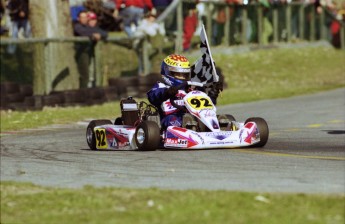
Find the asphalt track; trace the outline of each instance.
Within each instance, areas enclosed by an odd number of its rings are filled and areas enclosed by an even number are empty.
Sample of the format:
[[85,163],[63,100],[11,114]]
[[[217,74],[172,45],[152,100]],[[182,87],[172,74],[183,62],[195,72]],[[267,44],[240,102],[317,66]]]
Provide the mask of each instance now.
[[153,187],[173,189],[205,189],[214,190],[218,189],[259,192],[341,193],[345,194],[345,88],[315,94],[275,100],[268,100],[250,103],[230,105],[219,109],[219,113],[229,113],[235,116],[237,120],[242,121],[249,117],[258,116],[265,118],[270,126],[270,136],[267,145],[263,148],[202,150],[193,151],[183,150],[161,150],[145,152],[133,151],[92,151],[88,149],[85,139],[85,124],[74,124],[66,126],[53,126],[40,129],[30,130],[13,133],[2,133],[1,142],[1,181],[9,180],[33,183],[48,186],[68,187],[77,188],[86,185],[140,188]]

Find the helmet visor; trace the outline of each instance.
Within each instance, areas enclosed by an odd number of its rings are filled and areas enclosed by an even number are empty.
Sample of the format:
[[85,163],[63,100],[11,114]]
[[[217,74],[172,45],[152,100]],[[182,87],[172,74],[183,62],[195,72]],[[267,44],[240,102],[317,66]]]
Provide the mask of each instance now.
[[189,81],[190,79],[190,72],[175,72],[171,71],[171,76],[172,76],[176,79],[185,81]]

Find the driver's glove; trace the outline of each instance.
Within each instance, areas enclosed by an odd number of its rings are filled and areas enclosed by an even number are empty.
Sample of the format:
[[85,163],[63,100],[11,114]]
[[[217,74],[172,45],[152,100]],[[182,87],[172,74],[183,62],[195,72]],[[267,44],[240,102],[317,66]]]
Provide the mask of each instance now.
[[216,100],[217,99],[219,94],[219,90],[212,89],[212,91],[211,89],[208,93],[208,96],[212,99]]
[[218,96],[219,96],[219,94],[223,89],[223,84],[220,80],[219,82],[213,84],[213,87],[208,91],[208,95],[211,99],[214,104],[216,104]]
[[165,90],[164,95],[165,100],[173,97],[178,93],[178,87],[174,86],[171,87]]

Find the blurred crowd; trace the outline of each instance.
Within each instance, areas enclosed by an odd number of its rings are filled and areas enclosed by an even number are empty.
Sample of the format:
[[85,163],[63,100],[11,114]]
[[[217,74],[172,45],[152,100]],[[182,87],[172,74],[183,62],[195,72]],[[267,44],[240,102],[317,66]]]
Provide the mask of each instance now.
[[[278,30],[276,31],[278,35],[278,41],[286,41],[288,32],[286,25],[286,6],[288,3],[291,7],[291,25],[290,29],[291,33],[291,40],[306,39],[310,39],[311,33],[311,28],[312,14],[315,15],[315,39],[321,39],[321,16],[324,20],[322,26],[326,27],[327,37],[336,47],[340,47],[340,21],[345,22],[345,0],[225,0],[225,2],[232,5],[229,10],[230,18],[230,43],[235,44],[243,41],[241,34],[246,27],[246,42],[258,42],[258,36],[257,9],[252,3],[260,4],[263,9],[262,41],[265,45],[273,40],[273,11],[278,10]],[[212,18],[213,22],[212,31],[212,44],[217,45],[221,43],[224,34],[225,16],[225,7],[222,5],[214,7]],[[304,16],[304,30],[302,34],[299,28],[300,12],[301,5],[303,6]],[[245,28],[243,23],[242,12],[245,8],[247,13]]]
[[[79,23],[79,12],[88,12],[93,13],[98,27],[105,32],[125,32],[128,37],[144,34],[153,36],[159,33],[173,38],[176,33],[176,10],[166,17],[163,23],[156,23],[156,18],[170,5],[173,0],[69,0],[70,9],[73,25]],[[246,34],[247,42],[253,42],[257,36],[257,12],[255,7],[251,7],[251,3],[258,3],[262,5],[264,9],[263,34],[263,41],[266,43],[272,40],[273,27],[272,26],[272,9],[276,7],[279,11],[279,36],[280,40],[286,39],[285,15],[285,10],[282,6],[295,2],[304,4],[306,7],[305,20],[307,25],[312,10],[314,10],[317,18],[322,12],[326,12],[327,16],[324,25],[329,28],[329,34],[330,39],[339,32],[340,24],[336,21],[345,21],[345,0],[209,0],[213,2],[222,2],[233,6],[229,8],[231,33],[230,42],[235,44],[240,42],[239,37],[242,30],[242,11],[245,6],[248,11],[248,15],[246,27]],[[29,37],[31,34],[29,19],[29,0],[0,0],[1,31],[2,35],[7,33],[14,38],[18,38],[18,36]],[[190,49],[190,41],[195,32],[206,19],[206,9],[205,1],[191,2],[184,2],[183,9],[184,23],[183,46],[184,50]],[[224,29],[226,9],[223,5],[215,4],[211,4],[212,18],[212,38],[211,42],[214,46],[220,44],[224,35]],[[299,34],[298,23],[299,18],[298,11],[298,7],[292,7],[291,18],[291,30],[293,38],[297,38],[302,35]],[[307,6],[311,6],[316,6],[308,10]],[[316,29],[317,35],[320,35],[320,31]],[[305,29],[308,33],[308,24]],[[8,51],[13,51],[13,48]]]
[[[210,4],[212,25],[211,45],[220,45],[224,40],[225,23],[230,25],[230,33],[228,42],[233,45],[243,43],[243,37],[247,43],[258,42],[258,25],[257,21],[258,15],[257,7],[251,3],[260,4],[263,9],[262,38],[262,43],[267,44],[273,40],[273,9],[278,9],[278,41],[287,41],[286,15],[286,4],[291,4],[291,33],[292,39],[309,39],[311,31],[310,23],[312,15],[315,15],[315,30],[316,40],[321,38],[321,28],[320,23],[324,22],[323,26],[327,28],[327,38],[336,47],[340,47],[340,37],[341,21],[345,23],[345,0],[209,0],[207,2],[224,3],[232,6],[228,8],[221,4]],[[107,39],[109,32],[123,32],[130,38],[142,35],[153,36],[160,34],[167,40],[174,40],[177,33],[177,20],[176,9],[166,16],[163,22],[157,23],[156,18],[167,9],[174,0],[69,0],[70,12],[75,36],[88,36],[91,41],[87,44],[75,44],[76,50],[76,58],[81,78],[81,87],[87,87],[94,86],[91,73],[94,73],[94,48],[98,41]],[[1,35],[7,35],[13,38],[23,38],[31,36],[29,0],[0,0]],[[183,51],[190,51],[193,36],[200,34],[201,24],[206,24],[207,15],[206,1],[183,1]],[[304,4],[304,31],[299,30],[300,7],[292,3]],[[17,45],[11,44],[6,47],[9,54],[14,54]],[[139,52],[139,74],[143,73]],[[246,20],[243,19],[243,9],[247,11]],[[226,23],[226,14],[230,15],[230,22]]]
[[[251,3],[260,3],[264,9],[263,29],[262,40],[265,45],[273,39],[273,24],[272,14],[274,8],[279,10],[278,27],[279,41],[287,41],[287,33],[285,13],[285,4],[291,4],[291,31],[292,39],[298,39],[309,38],[310,34],[310,27],[311,13],[315,12],[316,22],[315,39],[321,39],[321,28],[319,26],[322,12],[326,14],[324,24],[327,29],[327,37],[336,47],[340,46],[339,36],[340,30],[340,25],[339,21],[345,21],[345,0],[211,0],[211,2],[220,2],[233,5],[229,9],[231,33],[229,43],[234,44],[241,43],[242,24],[242,11],[245,6],[249,14],[246,20],[246,42],[257,42],[258,35],[257,34],[257,10]],[[173,11],[164,21],[164,23],[156,24],[155,19],[171,4],[172,0],[70,0],[73,21],[76,21],[79,10],[88,10],[97,14],[100,28],[109,31],[123,31],[130,37],[137,35],[142,33],[153,36],[159,33],[166,36],[175,38],[176,32],[176,11]],[[200,30],[200,25],[206,21],[206,6],[205,1],[198,1],[194,2],[184,2],[183,7],[183,48],[185,52],[190,49],[192,36],[198,33],[198,27]],[[211,44],[216,45],[221,44],[224,34],[226,14],[224,5],[211,4],[212,28],[212,35]],[[299,7],[292,3],[299,3],[305,5],[305,25],[303,35],[299,27]]]

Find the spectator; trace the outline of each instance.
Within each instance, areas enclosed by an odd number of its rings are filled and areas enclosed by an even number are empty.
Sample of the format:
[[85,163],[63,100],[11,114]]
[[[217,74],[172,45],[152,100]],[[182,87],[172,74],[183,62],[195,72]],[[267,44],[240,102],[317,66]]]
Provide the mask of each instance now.
[[0,1],[0,35],[2,35],[7,32],[7,28],[4,27],[2,21],[3,18],[5,14],[5,8],[2,1]]
[[136,34],[139,35],[145,34],[151,36],[155,36],[158,34],[164,34],[164,30],[156,21],[156,16],[152,13],[147,13],[145,16],[145,17],[141,22],[137,29]]
[[268,14],[270,13],[270,4],[268,0],[259,0],[259,2],[263,7],[263,14],[262,35],[262,43],[264,44],[268,44],[271,36],[273,35],[273,27],[271,23],[268,18]]
[[73,24],[78,22],[78,16],[80,12],[86,10],[86,9],[83,5],[83,1],[81,0],[70,0],[70,8],[72,20]]
[[[153,13],[149,13],[147,14],[146,14],[144,19],[141,22],[135,34],[139,36],[143,35],[147,35],[149,37],[148,39],[149,47],[151,47],[150,41],[151,41],[150,37],[154,37],[158,34],[164,35],[164,29],[161,25],[156,22],[156,17]],[[139,46],[141,44],[140,39],[136,39],[133,44],[138,56],[138,60],[139,64],[138,73],[140,75],[144,75],[143,49]],[[149,68],[150,66],[149,61],[147,65]]]
[[[168,14],[164,21],[164,28],[166,33],[170,35],[175,31],[176,31],[176,13],[174,12],[170,12],[172,13]],[[163,13],[171,3],[173,1],[171,0],[152,0],[153,6],[156,11],[156,16],[159,17],[161,13]]]
[[[94,64],[95,56],[95,47],[98,41],[102,39],[107,39],[107,32],[103,31],[97,25],[97,16],[93,13],[89,13],[85,11],[81,11],[78,16],[78,20],[74,27],[74,32],[76,36],[84,36],[89,37],[91,41],[88,43],[76,43],[75,45],[76,51],[75,58],[77,62],[79,74],[80,74],[80,87],[83,88],[92,87],[95,85],[94,81],[95,63]],[[90,76],[91,73],[94,76]]]
[[169,6],[172,1],[173,0],[152,0],[153,7],[155,8],[157,16],[158,16]]
[[331,35],[331,41],[334,47],[339,48],[341,48],[341,38],[340,31],[342,27],[341,22],[345,23],[345,3],[344,1],[340,7],[339,8],[337,12],[336,10],[336,16],[335,14],[336,19],[334,19],[331,23],[330,27]]
[[224,25],[226,21],[226,14],[224,5],[215,5],[215,9],[214,13],[212,17],[212,37],[211,41],[212,45],[217,45],[221,44],[223,35],[224,35]]
[[[9,0],[7,4],[7,9],[9,10],[9,14],[11,19],[12,30],[11,28],[12,34],[12,38],[16,39],[18,38],[19,30],[22,28],[24,31],[24,37],[28,38],[29,37],[31,36],[31,29],[29,21],[29,4],[28,0]],[[16,50],[16,45],[9,45],[6,51],[10,54],[14,54]]]
[[145,11],[150,11],[153,9],[153,5],[151,0],[113,0],[115,1],[116,9],[114,12],[114,17],[117,18],[120,16],[122,19],[124,27],[124,30],[128,36],[129,37],[133,37],[134,33],[135,32],[131,29],[133,24],[135,30],[138,26],[140,21],[143,19]]
[[183,51],[187,51],[190,49],[191,45],[192,38],[195,32],[198,25],[198,18],[196,8],[196,4],[194,3],[185,3],[184,9],[186,9],[187,10],[184,17],[183,30]]

